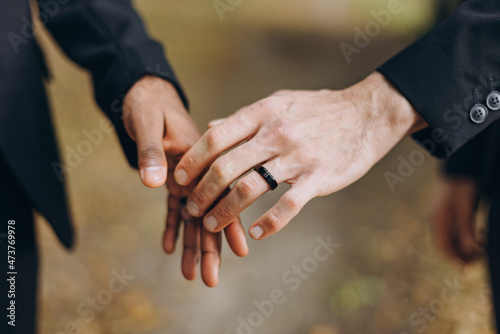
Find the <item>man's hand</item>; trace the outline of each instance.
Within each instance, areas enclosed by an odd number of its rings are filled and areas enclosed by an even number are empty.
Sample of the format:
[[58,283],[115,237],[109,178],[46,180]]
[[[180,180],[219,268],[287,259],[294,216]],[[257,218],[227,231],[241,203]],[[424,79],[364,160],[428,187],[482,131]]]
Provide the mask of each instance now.
[[152,188],[161,186],[167,181],[167,157],[176,158],[185,153],[198,139],[200,135],[196,125],[187,112],[176,90],[172,84],[158,77],[147,76],[138,81],[129,91],[124,100],[123,117],[125,127],[129,135],[137,143],[139,171],[142,182],[147,186]]
[[[250,227],[250,235],[255,239],[263,239],[282,229],[301,209],[311,198],[327,195],[344,188],[358,179],[406,135],[427,126],[404,97],[379,73],[374,73],[360,83],[341,91],[281,91],[248,107],[243,108],[230,117],[213,125],[180,161],[175,172],[176,181],[182,185],[188,185],[201,176],[210,165],[208,171],[189,196],[187,208],[191,215],[204,218],[204,227],[213,232],[220,231],[261,195],[269,190],[269,186],[260,174],[253,171],[239,180],[231,191],[211,210],[211,205],[231,183],[258,164],[263,164],[279,183],[285,182],[293,186],[276,204]],[[222,152],[244,143],[222,157],[218,157]]]
[[[164,238],[164,249],[169,254],[174,251],[180,223],[182,217],[180,204],[181,200],[189,195],[197,181],[194,177],[190,183],[181,186],[174,181],[173,172],[180,159],[196,142],[200,137],[197,127],[187,112],[176,90],[172,84],[160,78],[148,76],[138,81],[128,92],[124,101],[123,112],[124,125],[129,135],[137,143],[139,171],[142,182],[149,187],[159,187],[166,183],[169,192],[167,221]],[[220,257],[221,238],[220,233],[211,233],[200,229],[200,221],[193,221],[186,225],[184,232],[184,247],[182,265],[182,271],[185,277],[191,280],[196,277],[196,267],[202,253],[201,271],[203,280],[209,286],[217,286]],[[232,222],[225,231],[228,242],[232,250],[239,256],[245,256],[248,252],[245,236],[239,217],[235,217]]]
[[436,241],[441,250],[450,258],[466,263],[470,263],[480,258],[482,251],[481,245],[477,238],[475,228],[476,216],[478,197],[478,187],[476,181],[466,178],[453,178],[443,177],[439,180],[437,193],[433,203],[432,218],[432,223]]

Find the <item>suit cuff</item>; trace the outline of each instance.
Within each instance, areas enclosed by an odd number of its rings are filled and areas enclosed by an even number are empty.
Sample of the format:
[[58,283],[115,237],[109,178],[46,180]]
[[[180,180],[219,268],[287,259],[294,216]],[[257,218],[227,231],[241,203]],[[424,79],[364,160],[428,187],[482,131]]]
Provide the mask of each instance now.
[[[378,69],[407,99],[428,124],[429,128],[413,136],[432,154],[441,158],[447,157],[484,130],[493,122],[500,117],[500,112],[483,109],[481,113],[470,113],[476,102],[485,106],[488,94],[488,82],[491,77],[496,81],[492,86],[498,90],[498,70],[500,63],[500,51],[497,33],[500,28],[500,2],[488,0],[468,0],[458,7],[453,15],[415,43],[401,52]],[[472,98],[474,90],[478,98]]]
[[500,114],[490,111],[488,116],[484,122],[480,124],[474,123],[470,117],[470,110],[475,103],[473,99],[473,90],[477,91],[477,103],[486,105],[485,101],[488,94],[486,77],[479,77],[461,85],[466,85],[470,88],[462,89],[463,93],[457,96],[456,92],[450,92],[453,88],[453,83],[438,79],[438,83],[430,83],[429,72],[423,64],[415,64],[410,48],[381,66],[378,70],[393,84],[410,103],[426,122],[430,126],[412,135],[412,138],[430,154],[441,159],[447,158],[469,141],[473,139],[487,128],[497,119]]

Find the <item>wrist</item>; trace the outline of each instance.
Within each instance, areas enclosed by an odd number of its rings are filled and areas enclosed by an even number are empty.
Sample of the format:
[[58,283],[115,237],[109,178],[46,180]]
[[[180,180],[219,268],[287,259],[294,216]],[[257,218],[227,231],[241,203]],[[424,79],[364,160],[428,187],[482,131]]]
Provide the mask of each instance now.
[[[371,114],[371,119],[376,119],[394,135],[398,137],[398,141],[407,136],[428,126],[425,121],[404,96],[379,72],[374,72],[357,84],[348,88],[355,99],[350,101],[358,105],[357,108]],[[360,94],[366,94],[366,96],[360,96]]]
[[403,95],[393,86],[389,82],[382,74],[375,72],[366,78],[358,83],[343,90],[344,100],[349,101],[352,105],[355,113],[353,121],[357,124],[357,129],[360,133],[360,140],[364,140],[366,144],[366,151],[372,162],[377,161],[386,154],[400,141],[407,136],[427,126],[425,122]]

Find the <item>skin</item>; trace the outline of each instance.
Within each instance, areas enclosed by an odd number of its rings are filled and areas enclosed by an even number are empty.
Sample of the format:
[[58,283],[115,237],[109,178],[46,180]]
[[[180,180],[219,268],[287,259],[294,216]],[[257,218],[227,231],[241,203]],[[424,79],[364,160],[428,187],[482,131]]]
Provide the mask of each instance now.
[[[197,141],[200,137],[199,130],[187,112],[174,86],[170,83],[157,77],[146,76],[134,84],[125,97],[123,109],[123,119],[125,127],[130,137],[136,142],[138,151],[139,174],[144,185],[154,188],[166,185],[169,193],[168,198],[168,211],[163,243],[164,250],[169,254],[174,252],[182,218],[182,212],[181,199],[189,195],[198,180],[194,178],[187,184],[181,186],[174,180],[173,173],[180,159]],[[207,286],[216,286],[218,282],[218,274],[221,260],[220,256],[222,240],[220,230],[216,232],[210,232],[201,227],[201,219],[193,219],[189,217],[183,220],[189,220],[185,227],[183,239],[182,272],[186,279],[193,280],[197,273],[197,266],[201,259],[201,276]],[[245,256],[248,252],[244,231],[239,217],[235,216],[225,230],[226,237],[233,252],[239,256]]]
[[[253,239],[263,239],[281,230],[312,198],[331,194],[351,184],[360,178],[381,158],[404,137],[427,126],[406,99],[379,72],[374,72],[361,82],[344,90],[298,91],[280,91],[252,105],[241,109],[226,119],[218,120],[181,159],[175,170],[175,179],[179,185],[187,186],[201,178],[189,196],[187,205],[188,213],[195,217],[203,217],[204,225],[207,230],[217,233],[230,224],[240,213],[260,196],[269,190],[269,186],[257,172],[253,171],[241,178],[243,174],[258,164],[263,164],[279,183],[289,183],[291,187],[274,206],[251,225],[249,232]],[[240,178],[232,190],[213,206],[230,184]],[[234,149],[220,157],[225,150]]]
[[436,195],[433,202],[432,217],[432,225],[437,245],[443,252],[447,256],[464,264],[472,263],[480,258],[482,254],[482,243],[478,238],[476,232],[476,217],[478,198],[478,187],[476,181],[463,177],[441,177],[438,183]]

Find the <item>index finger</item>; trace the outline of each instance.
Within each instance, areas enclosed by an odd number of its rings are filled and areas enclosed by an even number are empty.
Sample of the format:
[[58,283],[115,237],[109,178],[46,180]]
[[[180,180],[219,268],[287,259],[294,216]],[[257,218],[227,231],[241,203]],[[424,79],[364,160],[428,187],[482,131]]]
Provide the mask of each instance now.
[[188,152],[184,156],[179,163],[175,171],[174,175],[176,182],[182,185],[186,185],[190,183],[204,171],[220,154],[241,142],[255,133],[258,127],[258,118],[245,110],[241,110],[224,121],[208,130]]
[[211,287],[215,287],[218,283],[219,274],[219,270],[221,263],[221,251],[222,243],[221,232],[216,233],[212,233],[201,227],[201,250],[202,254],[201,261],[201,275],[204,282],[207,286]]

